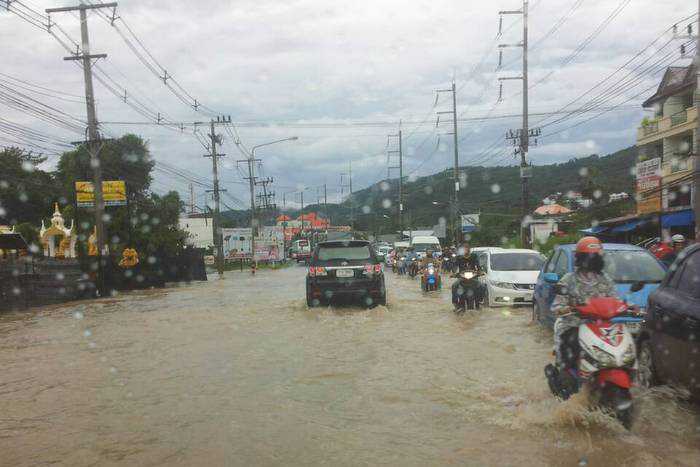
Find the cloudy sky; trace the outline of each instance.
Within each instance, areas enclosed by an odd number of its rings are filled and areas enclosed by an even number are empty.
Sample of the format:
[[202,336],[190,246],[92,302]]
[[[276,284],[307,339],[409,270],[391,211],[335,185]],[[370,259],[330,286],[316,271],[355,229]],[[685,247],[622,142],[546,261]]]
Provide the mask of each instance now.
[[[443,93],[435,106],[435,89],[447,88],[456,80],[461,163],[511,164],[516,161],[503,137],[506,130],[521,125],[521,81],[504,81],[500,103],[498,78],[521,75],[520,48],[504,48],[503,68],[497,72],[499,42],[514,44],[522,39],[522,23],[519,15],[504,16],[502,37],[498,40],[498,11],[521,8],[519,0],[357,0],[350,2],[311,0],[166,0],[120,0],[115,28],[96,13],[89,14],[91,52],[109,55],[99,66],[121,93],[126,88],[128,102],[142,102],[152,114],[186,124],[184,133],[144,122],[148,120],[95,82],[99,119],[106,135],[134,132],[148,140],[154,159],[210,179],[211,163],[193,132],[192,122],[209,120],[210,115],[187,106],[156,77],[160,65],[199,103],[237,122],[241,140],[247,147],[296,135],[299,140],[261,148],[256,155],[264,161],[260,173],[274,178],[277,195],[307,186],[314,198],[317,186],[327,182],[330,201],[337,201],[341,174],[352,160],[353,188],[361,188],[386,178],[387,135],[403,128],[406,174],[425,175],[449,167],[453,160],[451,139],[449,125],[436,126],[436,112],[450,109],[449,95]],[[534,0],[530,2],[530,125],[545,124],[538,146],[529,153],[534,164],[544,164],[596,153],[607,153],[634,144],[637,124],[645,114],[639,106],[668,63],[687,64],[676,51],[681,42],[662,32],[695,11],[696,3],[685,0]],[[13,4],[11,13],[0,8],[1,85],[23,85],[18,79],[47,88],[46,95],[26,94],[84,121],[82,70],[62,59],[67,53],[54,37],[23,20],[47,8],[70,5],[70,1],[23,0]],[[230,195],[226,204],[247,206],[248,195],[236,160],[244,158],[224,128],[221,177]],[[81,136],[9,107],[0,98],[0,117],[63,141],[74,141]],[[188,192],[188,181],[158,171],[154,190]],[[71,38],[80,38],[78,17],[70,12],[50,16]],[[123,33],[147,62],[157,61],[154,73],[146,67],[118,33]],[[566,112],[593,105],[594,112],[567,116]],[[196,186],[198,206],[207,203],[203,187]],[[587,94],[581,95],[622,67],[620,71]],[[542,115],[564,108],[564,114]],[[128,33],[132,30],[145,49]]]

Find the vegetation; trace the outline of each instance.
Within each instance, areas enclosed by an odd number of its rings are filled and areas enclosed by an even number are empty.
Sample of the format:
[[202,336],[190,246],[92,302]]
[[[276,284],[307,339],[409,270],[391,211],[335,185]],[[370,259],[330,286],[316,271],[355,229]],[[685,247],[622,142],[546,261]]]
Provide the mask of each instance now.
[[[134,135],[126,135],[118,139],[105,142],[100,151],[100,157],[104,180],[122,180],[126,182],[129,205],[106,208],[106,240],[112,253],[118,256],[126,246],[135,247],[143,259],[151,255],[164,256],[175,256],[184,246],[185,232],[178,230],[178,220],[182,205],[178,193],[173,191],[161,196],[149,191],[154,163],[150,156],[146,142]],[[58,203],[68,226],[74,219],[79,235],[79,250],[85,252],[87,238],[93,230],[93,211],[88,208],[77,208],[75,202],[75,181],[92,180],[89,154],[85,146],[79,146],[75,150],[61,154],[55,171],[44,171],[40,167],[47,159],[12,147],[0,152],[0,166],[4,167],[0,178],[0,224],[15,225],[29,243],[38,243],[38,231],[42,221],[50,219],[54,203]]]

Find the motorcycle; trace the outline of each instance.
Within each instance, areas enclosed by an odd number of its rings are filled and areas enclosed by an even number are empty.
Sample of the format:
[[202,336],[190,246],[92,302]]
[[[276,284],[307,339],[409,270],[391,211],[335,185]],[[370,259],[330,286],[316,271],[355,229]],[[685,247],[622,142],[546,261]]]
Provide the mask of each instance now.
[[408,265],[408,274],[411,278],[415,278],[417,275],[420,269],[420,260],[416,257],[412,258],[414,259],[409,260]]
[[632,385],[632,375],[637,368],[635,341],[631,331],[643,321],[642,315],[636,312],[626,303],[616,298],[601,297],[590,299],[587,304],[575,308],[582,320],[579,328],[570,330],[562,336],[563,346],[562,353],[564,360],[562,370],[551,364],[545,366],[545,373],[550,389],[554,395],[564,400],[576,393],[586,384],[590,390],[593,404],[611,413],[629,430],[633,420],[634,406],[630,389]]
[[406,275],[407,271],[406,258],[405,256],[400,256],[402,257],[399,257],[396,263],[397,271],[398,275]]
[[435,291],[441,289],[441,278],[433,263],[429,263],[426,268],[425,268],[421,277],[421,289],[425,292]]
[[468,309],[471,310],[480,308],[481,298],[481,285],[477,278],[483,274],[477,271],[465,271],[452,277],[457,277],[457,288],[458,296],[454,311],[459,314],[464,312]]

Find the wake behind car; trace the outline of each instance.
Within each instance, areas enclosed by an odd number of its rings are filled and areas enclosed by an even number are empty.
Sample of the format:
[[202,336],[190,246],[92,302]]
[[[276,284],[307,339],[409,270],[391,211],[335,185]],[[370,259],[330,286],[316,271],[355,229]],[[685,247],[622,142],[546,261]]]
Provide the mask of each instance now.
[[368,241],[352,241],[335,241],[319,243],[315,249],[311,258],[306,279],[306,293],[307,305],[311,307],[326,304],[335,299],[344,298],[350,298],[361,300],[363,304],[368,306],[379,305],[386,305],[386,291],[383,270],[383,266]]

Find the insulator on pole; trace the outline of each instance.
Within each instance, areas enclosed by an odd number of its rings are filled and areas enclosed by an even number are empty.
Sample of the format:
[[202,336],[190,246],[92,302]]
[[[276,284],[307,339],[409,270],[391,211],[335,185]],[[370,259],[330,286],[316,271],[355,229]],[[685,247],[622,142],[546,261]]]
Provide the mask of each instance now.
[[501,81],[499,84],[499,94],[497,102],[501,102],[502,100],[503,83]]
[[687,29],[688,35],[692,35],[693,30],[692,23],[690,23],[689,25],[688,23]]
[[501,68],[502,64],[503,52],[504,51],[500,50],[499,51],[498,68]]
[[682,56],[685,56],[686,52],[685,44],[681,44],[680,47],[680,52]]
[[677,24],[674,24],[672,30],[674,35],[677,34],[678,26]]
[[499,16],[499,24],[498,33],[497,37],[500,37],[502,34],[502,29],[503,19],[503,15]]

